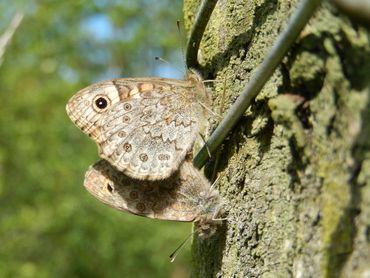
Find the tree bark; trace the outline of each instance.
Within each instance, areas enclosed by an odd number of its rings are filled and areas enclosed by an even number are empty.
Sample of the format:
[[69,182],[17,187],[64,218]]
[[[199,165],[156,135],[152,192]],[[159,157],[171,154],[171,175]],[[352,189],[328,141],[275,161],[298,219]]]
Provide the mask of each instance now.
[[[365,29],[351,21],[325,1],[304,30],[296,43],[224,143],[221,151],[211,159],[205,170],[216,166],[219,178],[216,186],[225,200],[228,217],[226,222],[212,238],[204,240],[195,237],[193,243],[193,277],[370,277],[370,91],[369,87],[370,71],[370,51],[369,34]],[[215,80],[212,90],[215,112],[224,114],[249,80],[252,72],[262,60],[296,6],[297,1],[245,0],[219,0],[209,22],[199,50],[198,58],[204,78]],[[200,0],[184,0],[185,27],[190,31]],[[222,157],[218,163],[214,162],[217,157]]]

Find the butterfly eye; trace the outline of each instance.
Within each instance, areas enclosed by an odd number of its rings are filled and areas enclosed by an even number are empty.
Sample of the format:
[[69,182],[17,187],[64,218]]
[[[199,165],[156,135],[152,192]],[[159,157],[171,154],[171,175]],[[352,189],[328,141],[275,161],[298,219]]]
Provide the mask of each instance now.
[[107,185],[107,189],[111,194],[113,191],[113,190],[112,186],[108,183],[107,183],[106,187]]
[[101,112],[107,108],[110,103],[110,99],[105,96],[96,96],[93,102],[94,106],[94,108],[97,112]]

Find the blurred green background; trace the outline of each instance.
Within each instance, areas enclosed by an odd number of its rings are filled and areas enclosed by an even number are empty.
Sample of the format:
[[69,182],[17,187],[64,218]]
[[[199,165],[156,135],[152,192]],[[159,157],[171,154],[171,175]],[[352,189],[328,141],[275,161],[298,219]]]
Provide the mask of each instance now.
[[88,166],[98,160],[96,146],[71,123],[65,112],[65,103],[75,92],[91,83],[116,77],[143,76],[181,77],[181,73],[166,64],[153,60],[157,55],[170,61],[174,66],[183,67],[181,52],[181,42],[176,27],[176,20],[182,18],[182,0],[120,0],[34,1],[0,0],[0,37],[4,34],[12,18],[17,11],[23,11],[24,17],[0,61],[0,92],[1,96],[0,121],[0,277],[188,277],[190,265],[189,244],[182,252],[174,263],[169,262],[168,256],[191,231],[191,224],[147,219],[116,211],[102,204],[88,194],[83,187],[83,177]]

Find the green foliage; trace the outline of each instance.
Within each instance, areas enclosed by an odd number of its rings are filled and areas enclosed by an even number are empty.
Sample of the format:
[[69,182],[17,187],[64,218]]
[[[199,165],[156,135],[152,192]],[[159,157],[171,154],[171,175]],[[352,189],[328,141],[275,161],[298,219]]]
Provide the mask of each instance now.
[[166,0],[104,1],[59,1],[45,0],[41,1],[0,1],[0,35],[4,32],[16,10],[24,11],[25,17],[6,50],[0,69],[0,92],[1,96],[0,127],[0,277],[180,277],[186,274],[189,261],[189,248],[181,254],[175,263],[169,263],[168,256],[190,231],[190,225],[146,219],[121,213],[107,207],[91,197],[82,186],[84,174],[89,165],[98,160],[96,146],[69,121],[64,108],[67,101],[76,91],[95,81],[122,76],[134,76],[157,75],[166,68],[154,61],[154,55],[172,59],[177,54],[180,60],[182,55],[172,49],[181,45],[174,22],[181,17],[181,1]]

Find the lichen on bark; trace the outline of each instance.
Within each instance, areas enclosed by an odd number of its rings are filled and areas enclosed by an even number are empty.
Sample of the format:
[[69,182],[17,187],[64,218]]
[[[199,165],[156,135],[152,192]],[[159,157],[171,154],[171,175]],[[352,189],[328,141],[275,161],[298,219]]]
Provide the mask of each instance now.
[[[195,238],[193,244],[194,266],[193,277],[365,277],[370,274],[370,153],[370,93],[369,89],[370,55],[369,33],[325,2],[306,27],[292,49],[251,106],[245,113],[222,147],[222,160],[216,166],[220,177],[217,186],[226,203],[229,213],[227,222],[213,238],[204,241]],[[211,18],[202,42],[198,57],[204,78],[216,80],[212,89],[215,111],[219,112],[224,94],[224,111],[232,104],[249,79],[254,68],[260,63],[296,5],[296,1],[255,1],[220,0]],[[186,0],[184,4],[185,26],[189,30],[200,1]],[[211,159],[208,168],[216,167]]]

